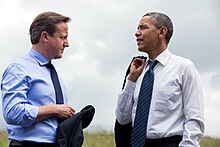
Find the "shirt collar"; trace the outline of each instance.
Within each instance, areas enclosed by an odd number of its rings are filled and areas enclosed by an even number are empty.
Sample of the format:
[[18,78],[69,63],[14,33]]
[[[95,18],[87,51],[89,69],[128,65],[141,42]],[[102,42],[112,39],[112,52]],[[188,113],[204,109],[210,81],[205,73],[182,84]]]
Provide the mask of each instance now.
[[161,54],[157,56],[155,60],[157,60],[164,66],[167,62],[171,55],[171,51],[170,53],[169,49],[165,49]]
[[47,64],[48,62],[46,58],[38,52],[36,50],[32,49],[31,49],[29,53],[29,55],[33,57],[39,64],[40,65],[42,66],[43,65]]

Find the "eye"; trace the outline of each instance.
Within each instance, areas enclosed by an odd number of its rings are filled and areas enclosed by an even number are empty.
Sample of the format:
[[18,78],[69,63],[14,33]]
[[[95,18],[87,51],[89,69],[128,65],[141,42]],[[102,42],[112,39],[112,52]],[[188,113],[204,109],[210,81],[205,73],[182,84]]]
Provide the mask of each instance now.
[[140,25],[137,29],[141,30],[149,28],[147,25]]
[[67,36],[60,36],[59,38],[62,40],[66,40],[67,38]]

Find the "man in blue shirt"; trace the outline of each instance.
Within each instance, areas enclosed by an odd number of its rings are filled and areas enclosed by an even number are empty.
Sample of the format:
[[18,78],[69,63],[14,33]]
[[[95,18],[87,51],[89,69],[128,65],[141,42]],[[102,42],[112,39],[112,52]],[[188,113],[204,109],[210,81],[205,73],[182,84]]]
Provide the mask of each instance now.
[[17,146],[55,146],[56,132],[58,124],[58,119],[64,119],[73,116],[75,112],[74,109],[67,105],[67,95],[63,84],[60,78],[59,79],[62,91],[62,100],[64,104],[56,104],[56,95],[52,80],[51,81],[50,69],[46,67],[46,64],[50,63],[52,59],[57,59],[61,58],[65,48],[69,46],[67,36],[68,38],[68,27],[67,23],[71,21],[70,18],[54,12],[43,12],[34,19],[30,27],[30,36],[32,47],[27,55],[15,61],[8,66],[3,75],[1,83],[3,116],[7,124],[6,126],[9,135],[10,147]]

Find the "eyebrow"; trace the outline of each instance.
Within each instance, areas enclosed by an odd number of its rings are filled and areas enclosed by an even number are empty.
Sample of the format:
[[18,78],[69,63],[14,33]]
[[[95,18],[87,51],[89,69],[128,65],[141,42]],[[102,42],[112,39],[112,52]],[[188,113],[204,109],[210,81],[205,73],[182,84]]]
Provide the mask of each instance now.
[[138,25],[137,29],[141,27],[145,27],[148,28],[150,27],[146,24],[142,24]]

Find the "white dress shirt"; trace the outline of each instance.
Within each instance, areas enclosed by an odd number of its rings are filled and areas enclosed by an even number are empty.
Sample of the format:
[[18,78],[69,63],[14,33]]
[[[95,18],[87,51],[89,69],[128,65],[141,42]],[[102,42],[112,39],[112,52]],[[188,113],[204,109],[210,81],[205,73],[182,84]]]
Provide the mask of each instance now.
[[[147,127],[147,138],[155,139],[177,135],[183,136],[183,140],[181,142],[179,146],[183,147],[199,147],[199,142],[204,132],[204,101],[202,85],[200,79],[199,75],[195,67],[192,62],[188,59],[183,58],[172,54],[167,48],[166,50],[159,55],[155,60],[158,60],[159,62],[154,69],[154,85],[152,95],[151,105],[149,115]],[[146,66],[136,82],[135,83],[131,81],[127,80],[125,86],[123,90],[119,92],[117,104],[116,109],[116,118],[120,124],[126,124],[132,121],[132,124],[134,124],[135,115],[137,106],[140,88],[143,77],[145,73],[150,67]]]

